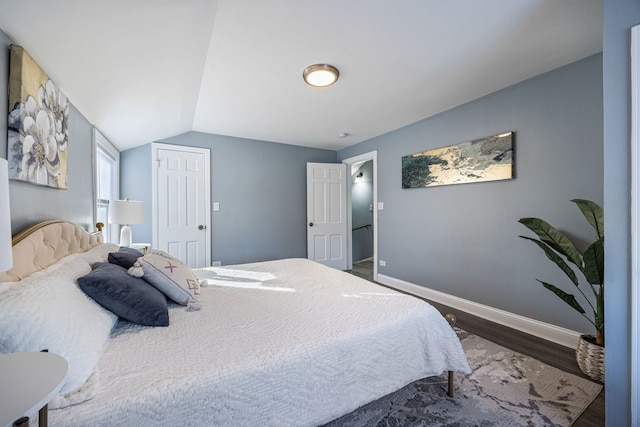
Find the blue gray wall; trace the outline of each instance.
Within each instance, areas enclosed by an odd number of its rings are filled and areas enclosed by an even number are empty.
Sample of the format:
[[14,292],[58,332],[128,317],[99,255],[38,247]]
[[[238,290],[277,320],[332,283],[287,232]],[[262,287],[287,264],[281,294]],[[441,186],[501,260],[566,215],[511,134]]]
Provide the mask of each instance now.
[[630,95],[631,91],[630,74],[630,28],[640,23],[640,3],[636,0],[605,0],[603,12],[603,71],[604,103],[604,177],[605,227],[607,235],[605,243],[605,274],[606,352],[605,356],[606,368],[606,425],[611,426],[631,426],[630,382],[631,372],[630,364],[631,356],[630,344],[631,331],[631,285],[630,279],[631,255],[629,240],[631,234],[630,221],[631,204],[630,199],[631,182],[630,177]]
[[[352,200],[352,229],[358,229],[352,232],[352,255],[353,263],[373,256],[373,211],[370,209],[373,203],[373,161],[369,160],[363,164],[356,172],[351,174],[352,188],[351,192]],[[357,178],[358,173],[364,174],[361,178]],[[369,227],[363,228],[358,228],[367,225],[372,225]]]
[[[567,285],[567,278],[550,263],[538,248],[518,237],[528,231],[517,222],[520,217],[540,216],[584,242],[594,238],[592,230],[570,199],[584,198],[603,203],[602,120],[602,55],[595,55],[390,133],[340,151],[339,160],[378,150],[378,200],[384,202],[384,210],[379,212],[379,259],[386,261],[386,267],[379,267],[379,273],[528,317],[580,331],[592,332],[592,325],[537,283],[536,278],[562,285]],[[401,156],[470,140],[506,131],[515,131],[515,179],[511,180],[413,189],[401,189]]]
[[[223,265],[291,257],[306,257],[306,162],[336,163],[336,151],[317,149],[193,132],[157,142],[211,149],[211,202],[220,202],[220,211],[212,212],[212,260],[222,261]],[[124,184],[120,192],[149,203],[144,206],[151,206],[151,145],[121,152],[121,177]],[[150,216],[146,223],[133,229],[137,241],[151,242],[152,233]]]
[[141,224],[131,225],[133,241],[141,243],[152,243],[152,193],[151,189],[152,175],[151,167],[152,163],[152,156],[151,143],[123,151],[120,156],[120,197],[143,202],[143,220]]
[[[93,203],[92,126],[88,121],[72,104],[69,111],[68,174],[68,190],[58,190],[17,181],[9,181],[10,193],[12,232],[16,233],[25,227],[46,219],[61,218],[78,224],[89,230],[93,230]],[[9,71],[9,46],[13,41],[0,29],[0,49],[3,53],[0,57],[0,99],[5,104],[0,110],[0,157],[7,158],[8,77]],[[40,63],[45,72],[50,71]]]

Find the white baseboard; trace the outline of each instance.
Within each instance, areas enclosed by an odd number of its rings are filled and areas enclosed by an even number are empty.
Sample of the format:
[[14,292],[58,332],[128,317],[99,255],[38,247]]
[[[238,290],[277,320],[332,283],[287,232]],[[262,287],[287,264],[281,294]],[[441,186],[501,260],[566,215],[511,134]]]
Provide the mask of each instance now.
[[381,274],[378,274],[378,282],[391,287],[468,313],[491,321],[547,340],[571,348],[576,348],[581,333],[526,317],[461,298]]

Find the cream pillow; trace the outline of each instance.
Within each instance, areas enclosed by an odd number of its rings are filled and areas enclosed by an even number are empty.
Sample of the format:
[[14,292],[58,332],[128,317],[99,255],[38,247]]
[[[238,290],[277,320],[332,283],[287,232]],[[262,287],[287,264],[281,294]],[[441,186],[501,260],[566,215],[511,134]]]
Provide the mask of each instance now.
[[139,276],[131,270],[142,268],[144,273],[142,278],[159,290],[176,303],[183,305],[187,305],[200,299],[200,285],[198,279],[187,264],[163,251],[154,250],[139,258],[135,266],[130,269],[130,274]]

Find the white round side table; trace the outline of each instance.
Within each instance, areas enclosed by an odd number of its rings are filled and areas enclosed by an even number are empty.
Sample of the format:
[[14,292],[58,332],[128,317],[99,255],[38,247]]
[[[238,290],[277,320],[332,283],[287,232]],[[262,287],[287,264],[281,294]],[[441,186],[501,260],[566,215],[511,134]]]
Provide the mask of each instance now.
[[0,354],[0,426],[11,426],[15,421],[24,416],[31,417],[39,410],[39,425],[42,427],[47,425],[47,406],[52,397],[58,392],[66,375],[68,366],[67,361],[57,354],[45,352],[26,352],[20,353]]

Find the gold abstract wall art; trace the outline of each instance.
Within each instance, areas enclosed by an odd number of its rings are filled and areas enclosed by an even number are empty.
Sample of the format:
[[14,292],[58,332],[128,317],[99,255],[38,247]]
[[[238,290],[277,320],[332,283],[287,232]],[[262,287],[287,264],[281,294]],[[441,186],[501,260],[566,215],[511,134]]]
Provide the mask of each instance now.
[[66,97],[24,49],[16,45],[10,46],[9,104],[7,160],[9,164],[9,178],[15,180],[62,189],[67,189],[68,163],[68,141],[69,103]]
[[402,188],[418,188],[443,185],[513,179],[513,132],[506,132],[500,134],[449,146],[416,153],[402,157]]

